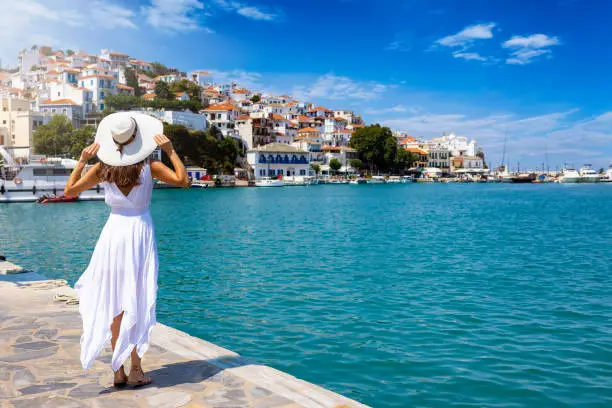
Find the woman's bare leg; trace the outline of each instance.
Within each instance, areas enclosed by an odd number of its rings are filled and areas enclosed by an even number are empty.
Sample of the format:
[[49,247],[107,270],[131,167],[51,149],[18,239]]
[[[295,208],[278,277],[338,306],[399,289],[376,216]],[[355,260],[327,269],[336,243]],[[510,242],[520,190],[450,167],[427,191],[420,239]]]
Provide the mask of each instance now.
[[[120,331],[121,324],[123,315],[123,311],[122,313],[115,317],[111,325],[111,333],[112,335],[111,340],[111,344],[114,352],[115,347]],[[114,384],[125,384],[127,380],[127,376],[124,370],[123,366],[116,372],[114,372]]]
[[152,379],[145,375],[141,365],[142,359],[138,356],[137,351],[137,347],[134,347],[131,353],[131,366],[130,373],[128,377],[128,384],[135,385],[146,385],[151,383]]

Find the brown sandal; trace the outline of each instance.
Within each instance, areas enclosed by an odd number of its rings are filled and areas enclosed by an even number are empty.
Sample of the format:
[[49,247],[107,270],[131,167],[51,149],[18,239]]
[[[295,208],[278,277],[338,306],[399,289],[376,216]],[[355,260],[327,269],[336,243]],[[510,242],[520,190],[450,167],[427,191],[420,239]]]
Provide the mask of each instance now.
[[[150,377],[145,377],[144,372],[141,367],[132,367],[130,371],[130,375],[127,378],[126,384],[132,387],[140,387],[148,385],[152,383],[152,378]],[[130,378],[133,372],[139,372],[141,373],[143,378],[139,380],[135,381],[131,381]]]

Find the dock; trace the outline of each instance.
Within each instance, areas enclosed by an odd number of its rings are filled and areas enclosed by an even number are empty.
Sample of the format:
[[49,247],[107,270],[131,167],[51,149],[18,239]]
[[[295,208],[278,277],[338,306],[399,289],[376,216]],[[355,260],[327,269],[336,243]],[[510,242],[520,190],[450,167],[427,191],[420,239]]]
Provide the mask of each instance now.
[[154,328],[150,348],[143,360],[143,367],[154,383],[141,388],[113,388],[110,361],[112,353],[109,344],[89,370],[83,370],[79,359],[82,328],[75,291],[62,280],[50,280],[33,272],[25,273],[7,262],[0,262],[0,408],[15,408],[63,407],[70,408],[159,408],[165,407],[208,408],[251,407],[256,408],[354,408],[366,406],[329,390],[307,382],[206,341],[159,323]]

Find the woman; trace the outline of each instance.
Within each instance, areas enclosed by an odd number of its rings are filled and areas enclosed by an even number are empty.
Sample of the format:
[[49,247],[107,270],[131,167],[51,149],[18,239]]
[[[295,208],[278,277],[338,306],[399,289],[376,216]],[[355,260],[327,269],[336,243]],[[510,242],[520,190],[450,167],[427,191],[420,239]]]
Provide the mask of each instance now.
[[[80,298],[79,308],[83,321],[83,334],[81,338],[81,360],[83,367],[87,370],[110,339],[113,350],[112,365],[115,386],[129,385],[138,386],[150,384],[152,380],[143,373],[141,359],[148,348],[151,331],[156,322],[155,311],[158,266],[156,245],[153,225],[149,211],[153,178],[182,187],[189,187],[189,181],[183,164],[174,150],[170,141],[162,134],[163,126],[160,121],[147,115],[128,112],[120,112],[105,117],[98,126],[95,143],[83,150],[80,160],[70,176],[64,192],[68,196],[74,196],[101,183],[104,187],[106,204],[111,207],[111,213],[98,241],[88,267],[75,286]],[[148,158],[158,145],[170,158],[174,171],[158,161],[149,162]],[[82,172],[88,161],[97,154],[100,161],[81,178]],[[131,368],[129,376],[125,373],[123,365],[131,355]]]

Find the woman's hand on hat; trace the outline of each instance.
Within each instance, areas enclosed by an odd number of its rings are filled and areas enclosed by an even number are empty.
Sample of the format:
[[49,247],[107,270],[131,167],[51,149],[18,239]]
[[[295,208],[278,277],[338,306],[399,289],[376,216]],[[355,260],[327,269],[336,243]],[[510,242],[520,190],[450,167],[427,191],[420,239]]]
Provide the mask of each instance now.
[[154,139],[157,144],[163,149],[166,154],[170,155],[173,149],[173,146],[171,142],[166,136],[162,134],[154,135]]
[[88,161],[97,154],[98,151],[100,146],[98,143],[93,143],[82,150],[81,156],[79,161],[85,163],[86,165]]

